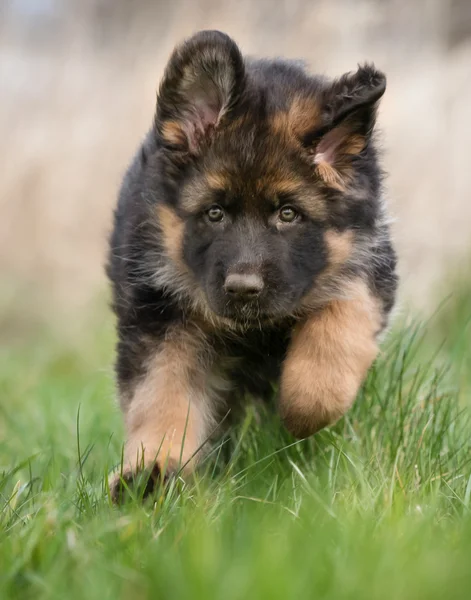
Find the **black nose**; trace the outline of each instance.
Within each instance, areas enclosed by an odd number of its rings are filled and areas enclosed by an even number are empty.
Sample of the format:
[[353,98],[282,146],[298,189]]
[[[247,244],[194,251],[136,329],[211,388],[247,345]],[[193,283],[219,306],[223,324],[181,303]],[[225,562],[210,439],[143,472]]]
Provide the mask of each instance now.
[[262,277],[254,273],[246,274],[241,274],[235,273],[227,276],[224,285],[225,292],[236,299],[247,300],[252,299],[260,295],[264,287],[264,285]]

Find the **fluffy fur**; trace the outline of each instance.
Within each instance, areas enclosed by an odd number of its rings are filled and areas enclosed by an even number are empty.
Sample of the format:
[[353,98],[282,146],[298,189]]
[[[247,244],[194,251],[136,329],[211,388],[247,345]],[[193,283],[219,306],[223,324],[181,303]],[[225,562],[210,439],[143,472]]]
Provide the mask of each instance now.
[[369,64],[334,81],[308,74],[299,64],[280,60],[244,60],[236,44],[224,33],[204,30],[176,48],[169,60],[159,91],[155,120],[122,182],[110,244],[108,274],[112,282],[118,326],[117,379],[128,435],[125,453],[125,478],[129,479],[141,466],[161,475],[183,462],[190,472],[222,416],[235,408],[246,393],[262,398],[271,397],[274,383],[279,385],[278,407],[287,427],[297,436],[307,436],[338,419],[350,406],[377,351],[377,338],[386,326],[396,292],[395,254],[391,244],[374,135],[377,105],[386,88],[385,76]]

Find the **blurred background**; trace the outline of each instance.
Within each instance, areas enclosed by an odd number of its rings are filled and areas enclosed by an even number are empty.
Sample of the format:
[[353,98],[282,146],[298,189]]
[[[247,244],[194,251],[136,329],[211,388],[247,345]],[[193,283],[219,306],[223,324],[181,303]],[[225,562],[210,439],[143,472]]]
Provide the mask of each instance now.
[[385,162],[395,235],[400,256],[402,306],[424,311],[433,309],[447,289],[447,281],[461,271],[466,277],[471,255],[471,170],[469,145],[471,138],[471,0],[197,0],[0,0],[0,146],[2,170],[0,181],[0,336],[9,340],[41,323],[67,331],[81,327],[91,315],[102,310],[109,295],[103,269],[113,206],[123,172],[152,119],[158,82],[173,46],[200,28],[218,28],[233,36],[246,54],[306,58],[312,71],[335,76],[356,68],[357,62],[372,61],[387,73],[389,85],[381,107],[379,123],[384,135]]

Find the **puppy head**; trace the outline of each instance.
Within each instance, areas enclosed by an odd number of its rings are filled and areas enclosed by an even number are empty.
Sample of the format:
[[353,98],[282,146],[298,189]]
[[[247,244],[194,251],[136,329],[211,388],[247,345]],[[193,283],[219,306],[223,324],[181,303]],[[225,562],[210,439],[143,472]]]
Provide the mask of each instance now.
[[372,140],[377,104],[385,90],[385,76],[369,64],[332,82],[307,75],[298,65],[277,61],[245,61],[235,43],[221,32],[207,31],[198,33],[173,52],[160,87],[154,129],[159,149],[153,184],[161,190],[156,196],[156,212],[167,216],[160,220],[164,249],[182,289],[186,284],[201,293],[211,311],[228,319],[248,321],[279,318],[295,313],[307,295],[313,297],[329,278],[336,276],[355,252],[357,240],[373,234],[378,215],[380,175]]

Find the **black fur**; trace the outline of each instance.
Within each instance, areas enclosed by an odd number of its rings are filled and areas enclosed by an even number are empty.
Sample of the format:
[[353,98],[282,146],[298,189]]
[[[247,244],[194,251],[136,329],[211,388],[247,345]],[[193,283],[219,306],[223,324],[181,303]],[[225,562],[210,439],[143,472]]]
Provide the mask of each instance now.
[[[113,304],[118,323],[117,380],[125,397],[145,370],[146,360],[170,328],[195,322],[204,330],[218,352],[241,359],[228,372],[240,391],[269,396],[285,353],[293,323],[309,310],[302,300],[314,291],[328,267],[328,250],[324,236],[327,230],[354,232],[353,258],[331,280],[319,287],[319,304],[328,300],[325,295],[341,292],[343,277],[362,276],[382,303],[385,323],[394,301],[396,287],[395,260],[381,194],[382,177],[372,134],[377,104],[385,89],[385,77],[369,65],[334,82],[308,74],[298,63],[276,60],[244,60],[231,38],[217,32],[201,32],[173,53],[160,89],[155,121],[124,178],[116,210],[107,271],[113,287]],[[296,98],[305,98],[319,106],[317,117],[300,132],[275,128],[276,117],[288,113]],[[165,205],[182,225],[181,264],[168,257],[157,207]],[[224,286],[229,273],[253,273],[263,278],[264,287],[259,296],[250,299],[227,296]],[[323,143],[339,163],[334,165],[345,181],[345,189],[331,186],[320,175],[313,160]],[[300,183],[299,190],[270,195],[269,182],[278,178]],[[280,222],[279,211],[283,205],[295,206],[298,215],[293,223]],[[342,148],[355,136],[361,136],[365,146],[353,155]],[[220,173],[228,185],[218,190],[208,184],[207,174]],[[207,210],[216,204],[225,212],[221,222],[210,222]],[[347,139],[328,141],[337,129]]]

